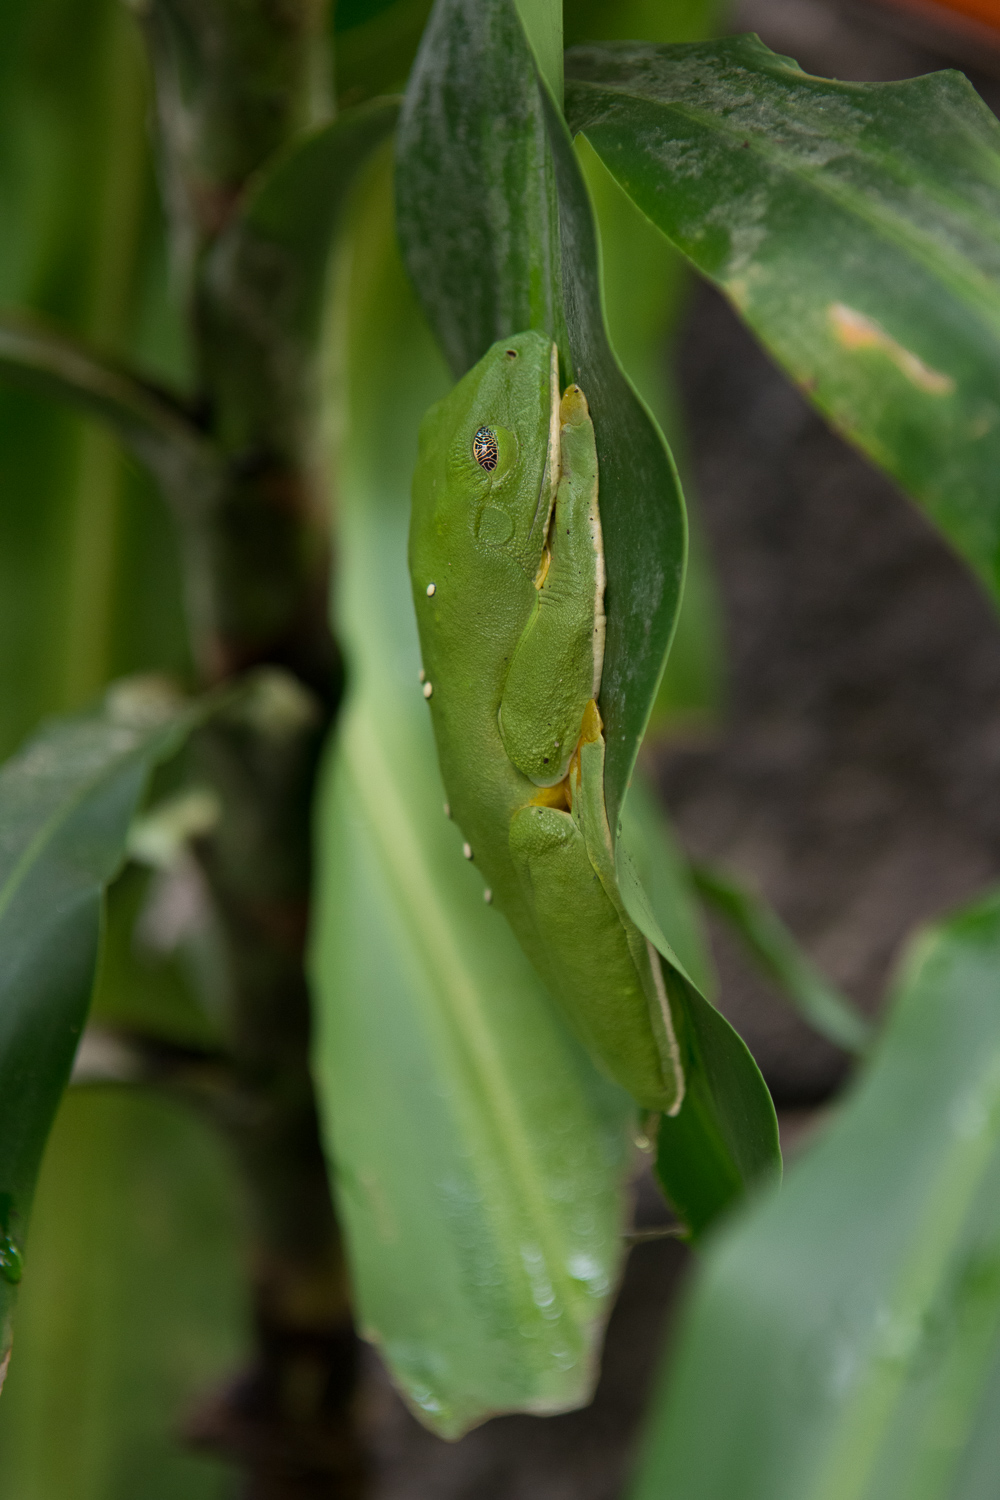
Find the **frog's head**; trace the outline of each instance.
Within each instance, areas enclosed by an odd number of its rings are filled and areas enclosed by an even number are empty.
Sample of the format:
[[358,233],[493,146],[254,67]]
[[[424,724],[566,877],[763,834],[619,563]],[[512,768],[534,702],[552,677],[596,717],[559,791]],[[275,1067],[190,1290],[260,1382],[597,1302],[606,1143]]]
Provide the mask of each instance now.
[[419,459],[414,479],[414,520],[429,526],[445,550],[504,551],[533,579],[540,563],[559,471],[559,392],[556,348],[550,339],[531,330],[495,344],[482,359],[426,417],[421,430]]

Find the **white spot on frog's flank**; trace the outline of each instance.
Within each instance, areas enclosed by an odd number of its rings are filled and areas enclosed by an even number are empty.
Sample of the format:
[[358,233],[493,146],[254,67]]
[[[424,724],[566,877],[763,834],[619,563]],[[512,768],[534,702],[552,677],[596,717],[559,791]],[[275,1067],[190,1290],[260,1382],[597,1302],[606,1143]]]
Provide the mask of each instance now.
[[451,811],[449,802],[445,801],[443,805],[443,809],[445,817],[450,820],[451,816]]
[[419,674],[419,680],[422,684],[426,679],[426,674],[425,670],[421,667]]
[[427,585],[426,592],[427,597],[433,597],[436,591],[436,584],[432,582]]
[[465,859],[472,860],[473,858],[473,851],[469,842],[464,842],[462,851]]
[[826,313],[838,343],[847,350],[875,349],[885,354],[914,386],[930,395],[945,396],[954,392],[955,382],[952,377],[928,366],[919,357],[899,343],[874,320],[842,303],[831,303]]
[[485,904],[490,905],[493,899],[492,890],[489,888],[484,888],[483,897]]
[[428,700],[432,696],[433,690],[433,686],[429,681],[425,681],[423,687],[423,696]]

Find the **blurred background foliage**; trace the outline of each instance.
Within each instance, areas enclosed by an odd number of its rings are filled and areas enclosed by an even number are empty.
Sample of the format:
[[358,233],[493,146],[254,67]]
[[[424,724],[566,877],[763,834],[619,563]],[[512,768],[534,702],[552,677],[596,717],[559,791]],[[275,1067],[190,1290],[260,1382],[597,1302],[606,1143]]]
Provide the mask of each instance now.
[[[0,1493],[12,1500],[116,1500],[221,1497],[232,1491],[233,1478],[219,1463],[184,1450],[175,1439],[191,1404],[245,1349],[247,1312],[240,1289],[241,1206],[234,1176],[220,1144],[198,1118],[175,1104],[132,1091],[79,1088],[69,1094],[49,1147],[29,1241],[34,1273],[21,1293],[16,1354],[0,1406]],[[8,0],[0,18],[0,304],[50,320],[184,391],[192,376],[183,315],[172,286],[149,131],[150,82],[136,22],[118,0]],[[114,677],[142,668],[189,676],[174,533],[153,486],[104,431],[33,395],[0,387],[0,753],[8,754],[41,716],[78,706]],[[691,568],[677,638],[657,703],[653,733],[701,732],[717,720],[725,698],[725,645],[716,583],[697,519],[679,404],[665,351],[686,305],[690,276],[680,258],[628,199],[586,143],[577,144],[601,228],[608,322],[615,349],[670,439],[694,510]],[[136,948],[132,931],[158,877],[131,864],[113,893],[95,1017],[145,1025],[184,1042],[211,1039],[187,967]],[[403,87],[431,0],[339,0],[331,14],[334,91],[342,108]],[[711,35],[725,20],[718,0],[582,0],[565,8],[566,43],[633,36],[664,41],[692,41]]]
[[[82,1089],[68,1096],[49,1147],[30,1238],[32,1268],[18,1311],[17,1353],[0,1407],[0,1492],[14,1500],[96,1500],[221,1494],[223,1466],[182,1451],[174,1439],[185,1409],[245,1344],[245,1314],[232,1268],[240,1258],[239,1204],[225,1153],[203,1123],[177,1106],[122,1090]],[[170,268],[150,129],[150,78],[137,22],[119,0],[12,0],[0,13],[0,302],[80,336],[180,391],[191,385],[191,357]],[[78,707],[113,678],[138,670],[164,670],[190,678],[174,532],[154,485],[104,429],[35,394],[0,386],[0,754],[8,754],[42,716]],[[675,252],[635,209],[591,151],[579,147],[603,231],[609,321],[614,342],[648,404],[682,451],[681,429],[662,344],[684,301],[687,274]],[[212,1033],[191,986],[190,967],[136,946],[135,926],[159,877],[131,864],[110,895],[108,936],[93,1019],[138,1026],[180,1041],[204,1042]],[[431,0],[341,0],[331,12],[335,88],[341,108],[403,87]],[[709,572],[696,568],[672,670],[659,700],[665,719],[701,717],[715,709],[721,680],[720,640]],[[715,0],[645,0],[620,6],[592,0],[567,8],[567,42],[613,35],[687,41],[710,33],[719,11]]]

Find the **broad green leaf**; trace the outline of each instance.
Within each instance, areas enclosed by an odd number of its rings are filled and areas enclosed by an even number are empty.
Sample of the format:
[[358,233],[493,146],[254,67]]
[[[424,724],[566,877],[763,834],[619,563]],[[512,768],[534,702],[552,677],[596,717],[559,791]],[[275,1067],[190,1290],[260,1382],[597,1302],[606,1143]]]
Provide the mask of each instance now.
[[243,1251],[238,1190],[223,1145],[184,1106],[127,1089],[70,1089],[59,1113],[40,1174],[19,1301],[15,1350],[0,1406],[0,1493],[12,1500],[222,1500],[236,1494],[236,1477],[227,1465],[185,1447],[180,1433],[188,1417],[249,1350],[249,1312],[237,1268]]
[[[403,108],[397,154],[397,204],[403,256],[430,322],[457,374],[473,363],[496,338],[531,326],[548,332],[559,345],[565,375],[580,382],[588,398],[597,441],[601,516],[607,572],[607,633],[600,701],[607,745],[605,791],[610,827],[617,831],[618,814],[652,704],[676,619],[685,552],[685,520],[679,483],[661,434],[619,368],[604,327],[598,251],[589,196],[565,123],[541,82],[511,0],[438,0],[419,52]],[[696,1232],[745,1184],[778,1169],[777,1134],[768,1092],[746,1049],[722,1017],[703,1001],[669,947],[619,844],[618,876],[629,915],[676,969],[666,974],[691,1075],[690,1105],[675,1122],[663,1179],[679,1183]],[[693,1185],[710,1171],[716,1186],[703,1202]],[[741,1122],[745,1128],[738,1150],[731,1137]]]
[[920,1500],[991,1500],[996,1493],[1000,1334],[1000,896],[993,892],[918,940],[897,986],[888,1021],[866,1070],[817,1143],[792,1168],[780,1195],[771,1195],[722,1230],[709,1252],[683,1319],[677,1346],[654,1412],[634,1500]]
[[347,435],[337,471],[338,614],[348,655],[351,689],[326,771],[318,825],[320,863],[312,962],[317,1005],[315,1069],[353,1273],[358,1314],[420,1418],[449,1437],[503,1409],[553,1411],[586,1403],[594,1385],[598,1341],[619,1271],[631,1102],[596,1071],[566,1030],[500,914],[483,903],[482,884],[462,856],[460,834],[447,818],[428,716],[418,679],[419,655],[406,566],[410,479],[423,407],[448,383],[403,278],[392,236],[385,177],[363,200],[349,249],[353,275],[341,292],[348,308]]
[[34,1187],[45,1142],[66,1083],[90,999],[97,960],[103,890],[123,863],[126,833],[153,764],[171,754],[203,710],[178,704],[158,683],[140,680],[117,685],[98,709],[45,726],[20,753],[0,768],[0,1372],[9,1358],[13,1302],[22,1267],[24,1241]]
[[863,1052],[871,1039],[872,1027],[863,1015],[818,971],[770,906],[748,887],[729,874],[703,864],[695,864],[690,871],[695,885],[707,902],[725,918],[766,974],[773,980],[809,1025],[836,1045],[853,1052]]
[[567,113],[575,131],[582,131],[634,201],[732,301],[741,315],[836,427],[886,470],[920,503],[995,595],[1000,592],[1000,507],[995,480],[1000,450],[1000,125],[964,78],[953,72],[887,84],[841,83],[809,76],[751,36],[701,45],[669,47],[635,43],[575,49],[567,58]]

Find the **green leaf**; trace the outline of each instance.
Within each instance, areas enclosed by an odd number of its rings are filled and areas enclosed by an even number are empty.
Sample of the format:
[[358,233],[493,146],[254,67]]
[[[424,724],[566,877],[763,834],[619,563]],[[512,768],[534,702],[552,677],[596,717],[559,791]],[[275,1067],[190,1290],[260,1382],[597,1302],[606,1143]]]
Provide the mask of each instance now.
[[[562,117],[538,76],[511,0],[438,0],[417,59],[401,117],[397,157],[398,224],[404,257],[431,324],[457,373],[473,363],[495,339],[529,326],[546,331],[558,342],[566,376],[580,382],[590,403],[598,449],[601,515],[607,573],[607,634],[600,702],[607,745],[605,792],[610,826],[617,831],[618,814],[652,704],[677,615],[685,549],[685,518],[676,473],[660,432],[621,371],[606,337],[593,215],[586,186]],[[727,1198],[780,1167],[773,1107],[754,1062],[726,1022],[701,998],[669,946],[619,843],[618,878],[631,917],[677,971],[665,977],[678,1010],[687,1064],[699,1076],[690,1089],[691,1104],[670,1127],[676,1142],[664,1160],[665,1178],[679,1183],[696,1231],[703,1227]],[[717,1184],[703,1202],[694,1187],[705,1169]],[[746,1126],[738,1145],[732,1132]],[[718,1092],[736,1090],[727,1103]]]
[[103,889],[122,865],[126,834],[153,764],[171,754],[204,709],[179,705],[155,680],[118,684],[98,709],[45,726],[0,772],[0,1371],[9,1355],[13,1301],[23,1258],[24,1237],[43,1148],[69,1073],[90,998],[98,954]]
[[[532,327],[550,333],[566,359],[553,165],[535,67],[513,0],[437,0],[424,33],[405,97],[398,136],[396,181],[398,232],[406,266],[431,325],[456,378],[473,366],[497,339]],[[516,200],[517,212],[508,212],[508,204]]]
[[814,966],[772,908],[752,890],[729,874],[703,864],[695,864],[690,871],[698,891],[728,922],[766,974],[772,979],[808,1024],[834,1044],[852,1052],[863,1052],[872,1038],[871,1024]]
[[953,72],[889,84],[841,83],[809,76],[750,36],[695,46],[655,46],[636,43],[575,49],[567,58],[567,113],[637,204],[732,301],[742,316],[835,426],[889,472],[926,510],[996,596],[1000,591],[1000,503],[995,482],[1000,451],[1000,125],[964,78]]
[[450,1437],[499,1410],[553,1411],[586,1403],[593,1389],[598,1342],[620,1269],[631,1101],[595,1071],[561,1020],[501,915],[483,902],[482,883],[462,856],[460,834],[446,817],[432,734],[419,682],[419,655],[406,563],[410,483],[423,407],[448,384],[402,274],[394,244],[388,185],[383,175],[362,199],[350,246],[351,277],[338,294],[347,319],[347,435],[337,466],[338,621],[348,656],[351,690],[326,770],[319,819],[319,876],[311,966],[317,1006],[315,1068],[360,1319],[421,1419]]
[[185,1447],[180,1433],[195,1406],[249,1351],[249,1315],[242,1278],[233,1272],[243,1253],[239,1191],[223,1144],[184,1105],[127,1089],[70,1089],[57,1117],[40,1175],[19,1302],[14,1355],[0,1405],[0,1492],[17,1500],[199,1500],[218,1500],[234,1492],[230,1466]]
[[685,1316],[672,1365],[656,1404],[634,1500],[729,1500],[987,1500],[996,1493],[996,1419],[1000,1365],[1000,1023],[1000,894],[992,893],[919,939],[897,986],[889,1018],[869,1065],[821,1138],[790,1171],[784,1187],[724,1229],[711,1248]]

